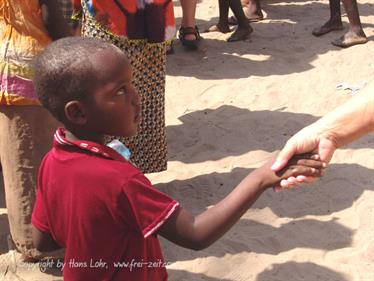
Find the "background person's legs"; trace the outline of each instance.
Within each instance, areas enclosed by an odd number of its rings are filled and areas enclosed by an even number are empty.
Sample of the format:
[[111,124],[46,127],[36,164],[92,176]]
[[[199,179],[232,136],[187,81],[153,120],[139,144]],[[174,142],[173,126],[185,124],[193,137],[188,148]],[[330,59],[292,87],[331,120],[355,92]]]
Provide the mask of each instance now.
[[341,18],[340,0],[329,0],[330,16],[329,20],[320,27],[316,28],[311,33],[315,36],[320,36],[334,30],[339,30],[343,29],[343,25],[341,19]]
[[[357,4],[357,0],[342,0],[343,5],[346,12],[350,24],[349,31],[345,34],[339,38],[333,41],[332,44],[341,47],[349,47],[354,45],[366,43],[367,42],[367,38],[362,28]],[[315,36],[320,36],[325,34],[331,31],[343,29],[343,25],[341,19],[340,0],[329,0],[330,15],[330,19],[324,24],[320,27],[314,29],[312,33]]]
[[350,25],[349,31],[341,37],[333,41],[332,44],[341,47],[349,47],[354,45],[366,43],[367,42],[367,38],[362,28],[357,4],[357,0],[342,0],[343,5],[347,15]]
[[181,26],[179,30],[179,38],[183,45],[191,49],[197,49],[198,43],[201,38],[199,31],[196,25],[195,15],[197,3],[197,0],[180,0],[182,8],[182,19]]
[[228,0],[229,4],[232,11],[238,22],[238,26],[235,31],[227,40],[229,42],[233,42],[248,39],[249,35],[253,30],[250,26],[249,22],[244,13],[241,4],[240,0]]
[[0,106],[0,157],[2,165],[4,181],[6,203],[11,236],[18,250],[22,252],[26,257],[35,257],[39,254],[33,247],[31,229],[31,218],[36,192],[38,170],[42,159],[47,151],[51,148],[53,140],[53,135],[58,123],[42,106]]
[[[263,20],[264,18],[261,7],[260,0],[242,0],[241,3],[243,10],[244,13],[247,19],[251,22],[255,22]],[[233,25],[237,25],[239,23],[238,22],[235,16],[231,16],[229,19],[229,24]]]
[[[182,19],[181,26],[184,27],[195,27],[196,25],[195,14],[196,10],[197,0],[180,0],[180,1],[182,8]],[[196,36],[192,34],[187,34],[189,35],[185,35],[185,39],[188,40],[197,40]]]
[[219,22],[215,25],[212,26],[207,29],[207,32],[220,32],[225,33],[230,32],[228,17],[230,7],[238,23],[238,26],[234,32],[227,40],[229,42],[233,42],[247,39],[249,35],[253,30],[250,26],[249,22],[244,13],[242,7],[240,0],[219,0]]

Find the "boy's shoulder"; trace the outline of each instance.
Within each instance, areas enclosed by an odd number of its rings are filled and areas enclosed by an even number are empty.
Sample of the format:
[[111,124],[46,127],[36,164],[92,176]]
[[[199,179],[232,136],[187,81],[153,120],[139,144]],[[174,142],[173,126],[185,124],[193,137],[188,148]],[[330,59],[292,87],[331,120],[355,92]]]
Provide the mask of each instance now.
[[52,148],[46,155],[41,166],[41,170],[59,170],[65,174],[66,176],[70,174],[88,174],[95,178],[106,178],[111,179],[120,178],[123,180],[135,177],[145,177],[141,170],[140,170],[130,162],[126,160],[120,161],[116,159],[108,158],[97,154],[82,150],[78,148],[72,147],[71,149],[63,150]]

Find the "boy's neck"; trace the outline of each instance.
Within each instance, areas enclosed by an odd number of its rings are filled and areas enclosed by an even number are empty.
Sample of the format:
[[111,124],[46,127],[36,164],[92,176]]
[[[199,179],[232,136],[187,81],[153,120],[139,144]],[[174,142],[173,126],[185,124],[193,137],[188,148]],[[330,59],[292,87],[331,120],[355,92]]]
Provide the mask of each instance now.
[[73,130],[66,129],[66,134],[65,136],[67,140],[74,141],[85,140],[97,143],[103,145],[104,145],[105,141],[104,142],[105,136],[103,135],[93,134],[89,134],[85,132],[84,133],[80,133],[72,131]]

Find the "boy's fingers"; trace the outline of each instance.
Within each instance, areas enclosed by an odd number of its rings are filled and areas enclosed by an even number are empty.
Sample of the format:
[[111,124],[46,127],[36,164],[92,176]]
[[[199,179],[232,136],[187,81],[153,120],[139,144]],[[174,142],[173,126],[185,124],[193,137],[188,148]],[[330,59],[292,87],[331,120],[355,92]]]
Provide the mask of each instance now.
[[292,160],[305,159],[320,160],[320,158],[319,154],[313,153],[306,153],[302,154],[294,155],[290,161],[291,162]]
[[295,185],[299,184],[299,183],[296,178],[297,176],[302,175],[307,176],[320,177],[321,173],[321,169],[306,166],[302,166],[296,165],[298,166],[291,166],[286,169],[283,171],[276,173],[278,176],[284,179],[288,179],[286,180],[291,184]]
[[290,162],[291,165],[298,165],[311,167],[320,169],[323,168],[324,168],[328,165],[324,162],[315,160],[307,159],[295,159]]
[[292,178],[292,181],[290,182],[298,184],[299,183],[296,178],[296,176],[302,175],[305,176],[320,177],[322,169],[312,167],[308,166],[295,166],[297,167],[292,167],[292,168],[291,172],[293,177],[295,177],[295,182]]
[[[304,165],[291,165],[281,171],[276,173],[277,176],[288,180],[289,184],[293,184],[295,185],[299,184],[299,183],[296,178],[296,177],[300,175],[307,176],[318,177],[322,176],[322,172],[320,172],[324,169],[322,166],[321,162],[316,161],[312,160],[301,160],[304,161],[314,161],[312,162],[304,162],[306,163],[305,167]],[[290,177],[295,177],[295,179],[294,179]]]

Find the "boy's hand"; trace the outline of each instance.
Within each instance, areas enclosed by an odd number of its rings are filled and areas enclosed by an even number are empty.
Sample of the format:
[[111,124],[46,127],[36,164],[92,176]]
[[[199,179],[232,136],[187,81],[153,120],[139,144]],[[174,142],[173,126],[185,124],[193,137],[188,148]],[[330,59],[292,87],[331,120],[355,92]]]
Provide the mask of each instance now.
[[304,176],[321,177],[324,172],[324,168],[328,165],[324,162],[320,161],[318,155],[312,154],[301,154],[293,157],[281,171],[275,172],[271,170],[271,166],[274,162],[273,160],[269,162],[255,171],[262,180],[262,187],[267,188],[272,187],[279,184],[281,180],[299,176],[300,175]]

